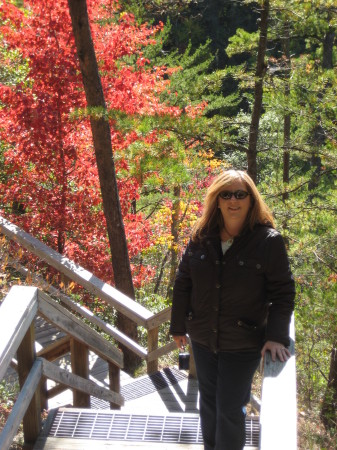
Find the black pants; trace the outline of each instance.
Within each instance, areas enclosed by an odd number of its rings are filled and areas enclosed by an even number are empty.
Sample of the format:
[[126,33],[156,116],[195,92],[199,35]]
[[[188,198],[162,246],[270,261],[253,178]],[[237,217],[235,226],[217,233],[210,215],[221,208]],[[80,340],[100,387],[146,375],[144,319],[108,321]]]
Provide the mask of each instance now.
[[245,405],[249,402],[250,396],[252,379],[260,361],[260,352],[225,352],[213,353],[192,341],[192,346],[195,360],[200,392],[200,418],[205,450],[242,450],[245,443]]

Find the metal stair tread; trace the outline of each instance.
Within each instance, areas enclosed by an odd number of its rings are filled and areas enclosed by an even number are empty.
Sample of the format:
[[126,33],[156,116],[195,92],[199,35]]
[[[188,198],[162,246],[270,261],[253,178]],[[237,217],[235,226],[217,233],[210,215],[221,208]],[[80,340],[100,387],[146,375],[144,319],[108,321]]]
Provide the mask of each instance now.
[[[94,410],[75,408],[62,408],[52,411],[41,436],[40,443],[44,439],[72,439],[74,443],[90,441],[97,443],[101,441],[106,443],[111,442],[125,444],[139,443],[143,442],[148,444],[152,443],[186,445],[202,446],[202,439],[200,427],[200,419],[198,414],[175,413],[159,414],[129,414],[114,410]],[[254,416],[246,418],[246,445],[247,449],[257,448],[259,439],[259,418]]]

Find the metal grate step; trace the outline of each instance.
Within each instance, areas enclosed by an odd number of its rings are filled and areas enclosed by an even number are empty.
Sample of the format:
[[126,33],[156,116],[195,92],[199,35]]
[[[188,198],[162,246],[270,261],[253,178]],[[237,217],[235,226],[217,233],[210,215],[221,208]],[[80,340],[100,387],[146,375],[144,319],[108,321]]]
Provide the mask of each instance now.
[[[164,368],[163,370],[150,375],[145,376],[121,387],[121,395],[124,397],[125,401],[133,400],[176,384],[183,380],[187,379],[188,376],[184,373],[174,368]],[[91,396],[91,408],[100,409],[110,409],[110,404],[103,400]]]
[[[155,442],[189,444],[202,444],[202,438],[200,426],[199,415],[192,414],[170,415],[149,415],[127,414],[111,411],[101,411],[70,409],[60,409],[57,413],[54,419],[49,432],[49,437],[125,441],[150,442]],[[259,440],[259,421],[257,417],[250,417],[246,419],[246,447],[250,446],[257,447]]]

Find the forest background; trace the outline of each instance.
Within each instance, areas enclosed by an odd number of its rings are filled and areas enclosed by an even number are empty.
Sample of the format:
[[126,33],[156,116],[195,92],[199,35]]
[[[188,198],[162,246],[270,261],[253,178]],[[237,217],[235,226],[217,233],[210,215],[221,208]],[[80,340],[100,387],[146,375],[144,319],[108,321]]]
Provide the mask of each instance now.
[[[46,0],[0,1],[0,35],[0,214],[102,278],[120,288],[154,311],[161,309],[169,304],[177,264],[192,227],[201,210],[205,190],[214,175],[229,167],[248,170],[274,213],[278,227],[286,241],[297,286],[296,322],[297,383],[301,448],[336,448],[337,367],[336,290],[336,211],[337,51],[336,46],[337,0],[273,0],[269,1],[219,0],[87,0],[92,36],[106,105],[88,107],[74,37],[68,2]],[[131,285],[117,279],[100,175],[98,156],[92,126],[96,120],[109,124],[113,167],[119,203],[115,206],[122,217],[122,231],[126,235],[127,254],[122,265],[130,268]],[[95,299],[81,297],[81,301],[103,317],[119,320]],[[168,337],[164,330],[160,337],[164,342]],[[37,261],[28,262],[37,270]],[[80,297],[74,286],[72,295]]]

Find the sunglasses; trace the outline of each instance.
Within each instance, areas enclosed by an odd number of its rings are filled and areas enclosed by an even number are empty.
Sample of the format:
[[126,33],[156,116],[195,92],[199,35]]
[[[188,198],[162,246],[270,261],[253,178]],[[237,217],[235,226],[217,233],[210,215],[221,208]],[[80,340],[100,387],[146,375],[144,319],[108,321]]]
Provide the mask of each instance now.
[[220,197],[225,200],[229,200],[234,196],[236,200],[241,200],[245,199],[248,195],[250,195],[249,193],[243,190],[237,190],[233,192],[231,191],[223,191],[219,193],[219,197]]

